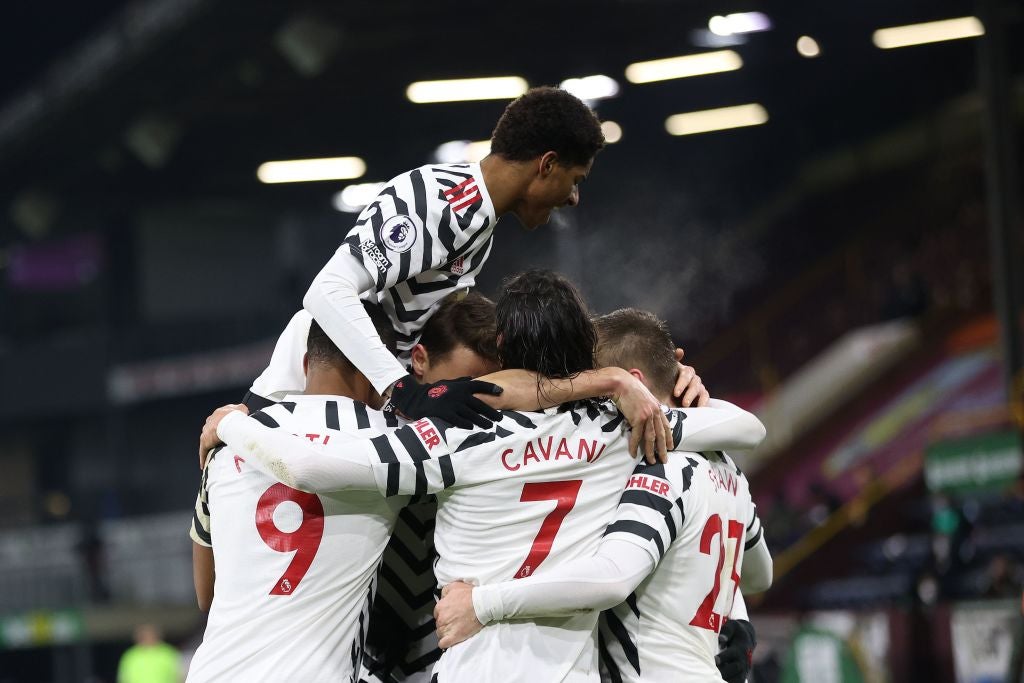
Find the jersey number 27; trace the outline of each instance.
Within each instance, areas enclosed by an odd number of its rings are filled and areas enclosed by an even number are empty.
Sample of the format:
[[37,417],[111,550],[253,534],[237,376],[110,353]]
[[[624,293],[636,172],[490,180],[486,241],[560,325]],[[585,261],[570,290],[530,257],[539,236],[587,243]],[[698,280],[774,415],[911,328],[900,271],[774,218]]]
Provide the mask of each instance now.
[[[717,536],[719,554],[712,590],[706,595],[690,623],[691,626],[711,630],[718,633],[722,625],[722,615],[714,611],[722,585],[722,572],[726,559],[726,538],[723,534],[723,519],[717,514],[712,514],[707,521],[701,536],[699,549],[702,554],[711,555],[712,543]],[[741,579],[736,570],[737,564],[741,560],[744,528],[741,522],[730,519],[727,523],[727,536],[730,542],[736,539],[732,555],[732,564],[730,578],[734,584],[729,597],[733,597]]]

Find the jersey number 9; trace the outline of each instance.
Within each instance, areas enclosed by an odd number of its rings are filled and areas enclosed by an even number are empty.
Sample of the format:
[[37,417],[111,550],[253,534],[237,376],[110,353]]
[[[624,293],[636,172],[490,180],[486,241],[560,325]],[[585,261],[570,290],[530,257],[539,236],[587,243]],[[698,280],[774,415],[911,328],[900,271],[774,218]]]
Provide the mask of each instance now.
[[[271,591],[270,595],[292,595],[309,569],[321,543],[324,530],[324,509],[317,495],[296,490],[279,483],[266,490],[258,501],[255,516],[256,528],[262,540],[273,550],[284,553],[295,552],[291,561]],[[274,521],[274,513],[281,504],[289,501],[296,503],[302,511],[302,521],[294,531],[284,532],[277,527]]]

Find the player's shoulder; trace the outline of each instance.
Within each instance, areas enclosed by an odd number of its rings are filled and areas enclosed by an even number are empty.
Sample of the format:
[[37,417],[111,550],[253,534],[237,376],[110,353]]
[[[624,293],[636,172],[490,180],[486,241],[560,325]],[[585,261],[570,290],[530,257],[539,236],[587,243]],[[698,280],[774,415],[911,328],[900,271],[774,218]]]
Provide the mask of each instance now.
[[470,180],[475,179],[479,172],[479,165],[467,163],[436,163],[420,166],[417,170],[425,176],[437,182],[446,184],[453,182],[457,183]]
[[701,470],[709,467],[707,460],[699,453],[676,451],[668,453],[667,461],[663,463],[648,464],[642,459],[635,469],[633,475],[638,475],[656,478],[662,480],[668,484],[674,496],[682,496],[692,489],[694,478]]
[[470,164],[431,163],[415,167],[397,175],[387,182],[384,187],[392,186],[398,191],[418,189],[429,189],[433,195],[435,190],[444,191],[461,183],[468,183],[477,180],[479,166]]
[[250,416],[268,428],[276,428],[280,427],[282,423],[288,423],[292,421],[296,403],[289,401],[282,401],[265,407],[255,412],[250,414]]
[[733,458],[723,451],[715,451],[714,454],[723,465],[733,473],[741,477],[746,477]]
[[617,432],[627,426],[624,416],[610,399],[600,398],[589,398],[561,404],[544,412],[550,415],[558,415],[561,419],[570,418],[577,427],[594,428],[607,433]]

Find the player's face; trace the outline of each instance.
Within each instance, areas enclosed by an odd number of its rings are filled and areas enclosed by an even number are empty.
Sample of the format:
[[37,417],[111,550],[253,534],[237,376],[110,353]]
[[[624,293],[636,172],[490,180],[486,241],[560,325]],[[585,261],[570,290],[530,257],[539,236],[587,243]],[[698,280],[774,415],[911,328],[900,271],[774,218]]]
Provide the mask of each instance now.
[[443,380],[464,377],[477,377],[494,372],[500,369],[496,364],[476,353],[464,345],[458,345],[450,352],[437,361],[431,360],[423,370],[422,381],[426,383],[432,383]]
[[542,159],[540,173],[530,185],[525,196],[515,212],[520,221],[526,229],[532,230],[549,222],[553,210],[565,206],[575,207],[580,201],[579,184],[585,180],[590,172],[593,160],[583,165],[564,165],[555,160],[548,164]]

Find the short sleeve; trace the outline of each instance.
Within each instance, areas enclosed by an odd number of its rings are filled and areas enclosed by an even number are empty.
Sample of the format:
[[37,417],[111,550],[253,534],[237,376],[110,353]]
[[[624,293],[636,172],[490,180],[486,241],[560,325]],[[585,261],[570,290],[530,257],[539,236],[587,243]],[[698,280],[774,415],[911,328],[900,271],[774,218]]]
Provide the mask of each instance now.
[[199,490],[196,501],[189,536],[198,544],[207,547],[212,547],[212,540],[210,530],[210,515],[207,483],[208,477],[208,465],[203,471]]
[[692,469],[698,463],[687,457],[683,467],[677,462],[652,465],[640,463],[629,478],[613,519],[605,531],[605,538],[627,541],[640,546],[647,550],[657,565],[681,530],[685,518],[683,496],[689,488]]
[[406,495],[423,496],[429,493],[437,493],[455,484],[456,478],[449,447],[444,436],[448,427],[446,423],[429,419],[421,419],[414,423],[371,439],[374,476],[379,490],[384,496]]
[[357,258],[375,281],[375,291],[382,291],[447,262],[448,256],[438,238],[439,231],[445,230],[450,219],[433,209],[427,198],[428,186],[434,181],[421,170],[417,169],[397,177],[385,186],[373,201],[365,207],[344,241],[351,254]]
[[751,501],[749,507],[749,513],[748,518],[745,522],[745,537],[744,550],[747,551],[754,547],[761,539],[763,534],[763,528],[757,512],[756,505]]

